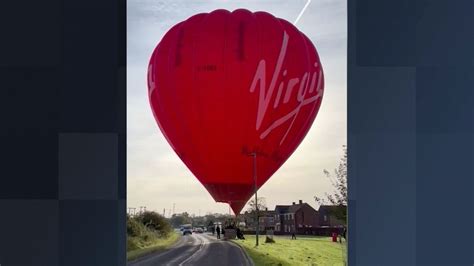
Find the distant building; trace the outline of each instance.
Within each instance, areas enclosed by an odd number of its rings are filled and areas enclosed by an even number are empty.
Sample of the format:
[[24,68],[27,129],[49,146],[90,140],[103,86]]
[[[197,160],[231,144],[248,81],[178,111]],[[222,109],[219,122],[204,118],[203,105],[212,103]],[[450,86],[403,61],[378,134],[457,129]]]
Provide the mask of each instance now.
[[342,213],[347,206],[341,205],[321,205],[319,208],[319,222],[320,226],[336,227],[346,225],[346,221],[344,221],[339,218],[338,217],[337,213],[338,214]]
[[275,231],[281,233],[292,233],[290,232],[300,233],[305,232],[307,229],[317,227],[319,226],[319,216],[317,211],[311,206],[307,203],[303,203],[301,199],[297,205],[294,201],[291,205],[277,205],[275,208]]
[[277,205],[275,208],[275,231],[277,232],[281,232],[282,233],[287,231],[283,229],[286,229],[287,223],[285,223],[290,205]]
[[[273,230],[275,234],[287,234],[294,233],[299,234],[322,235],[330,235],[334,232],[340,232],[346,224],[346,221],[340,219],[341,214],[345,212],[347,207],[343,205],[321,205],[317,211],[309,204],[299,200],[298,205],[294,202],[290,205],[276,205],[275,210],[269,210],[267,209],[259,211],[260,231]],[[245,229],[253,231],[256,229],[256,220],[254,211],[250,212],[247,211],[238,218],[245,223]]]
[[[266,207],[265,210],[259,210],[258,214],[259,216],[259,227],[261,231],[264,230],[274,230],[275,228],[275,211],[269,210]],[[247,211],[243,214],[245,225],[246,225],[246,229],[251,230],[255,230],[257,226],[255,211],[247,212]]]

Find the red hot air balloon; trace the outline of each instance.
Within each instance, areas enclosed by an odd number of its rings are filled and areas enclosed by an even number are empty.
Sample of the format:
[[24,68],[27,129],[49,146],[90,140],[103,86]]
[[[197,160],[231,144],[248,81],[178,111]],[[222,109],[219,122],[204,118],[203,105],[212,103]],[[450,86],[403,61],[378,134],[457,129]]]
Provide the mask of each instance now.
[[253,159],[250,153],[256,153],[256,187],[260,188],[281,166],[297,148],[309,130],[317,114],[322,100],[324,83],[322,68],[316,49],[308,38],[290,23],[265,12],[251,12],[242,8],[234,11],[218,10],[204,14],[198,14],[172,27],[165,35],[152,54],[148,70],[149,97],[154,116],[163,134],[178,156],[205,187],[216,201],[229,203],[235,214],[240,212],[254,192]]

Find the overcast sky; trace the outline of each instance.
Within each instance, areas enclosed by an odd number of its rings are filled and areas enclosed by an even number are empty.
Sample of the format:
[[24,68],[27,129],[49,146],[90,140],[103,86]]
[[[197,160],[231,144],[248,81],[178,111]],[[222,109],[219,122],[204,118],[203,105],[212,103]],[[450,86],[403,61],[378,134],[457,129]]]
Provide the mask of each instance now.
[[[305,5],[307,0],[297,1],[293,0],[281,1],[260,0],[246,1],[222,0],[197,1],[185,0],[127,0],[127,7],[127,139],[128,143],[127,182],[127,207],[147,206],[147,210],[154,210],[162,214],[164,208],[167,216],[175,203],[175,213],[187,212],[191,214],[203,215],[209,212],[229,213],[228,204],[216,203],[205,189],[181,161],[168,144],[158,127],[153,117],[148,99],[146,77],[149,58],[153,50],[169,28],[195,14],[220,9],[234,10],[240,8],[244,8],[254,11],[265,11],[293,23]],[[265,197],[268,207],[272,209],[278,204],[288,204],[302,200],[316,208],[314,197],[332,191],[331,182],[323,175],[323,168],[333,172],[343,154],[342,145],[346,144],[346,126],[347,122],[346,107],[347,8],[345,0],[312,0],[296,26],[311,39],[318,51],[325,74],[325,93],[320,110],[307,136],[291,157],[263,186],[259,191],[259,196]]]

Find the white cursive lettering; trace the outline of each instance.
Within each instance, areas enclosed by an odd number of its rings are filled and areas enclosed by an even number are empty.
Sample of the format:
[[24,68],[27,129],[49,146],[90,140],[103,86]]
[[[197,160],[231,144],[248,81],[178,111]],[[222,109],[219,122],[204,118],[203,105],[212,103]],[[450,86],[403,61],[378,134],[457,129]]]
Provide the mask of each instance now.
[[[270,134],[272,130],[280,126],[292,118],[293,118],[286,132],[280,141],[280,145],[282,144],[293,125],[300,110],[303,106],[314,102],[323,96],[322,80],[323,76],[322,70],[320,67],[318,71],[314,72],[310,81],[311,73],[305,72],[301,78],[293,78],[289,79],[283,99],[283,104],[288,103],[292,94],[294,88],[300,82],[299,88],[296,94],[296,99],[299,103],[297,107],[287,114],[273,122],[268,128],[262,132],[259,139],[263,139]],[[289,36],[286,32],[284,32],[282,44],[270,85],[267,91],[266,86],[266,62],[264,59],[260,60],[253,80],[250,87],[250,92],[253,93],[257,88],[257,82],[259,82],[259,97],[256,124],[256,130],[258,131],[261,126],[272,97],[279,74],[280,73],[287,49]],[[273,108],[277,108],[279,106],[284,86],[284,81],[280,82],[273,106]],[[316,89],[317,95],[305,99],[305,95],[313,93]],[[288,71],[284,69],[283,76],[285,77]],[[318,62],[313,65],[318,68]]]
[[255,92],[257,82],[259,81],[260,87],[259,101],[257,117],[256,126],[256,130],[259,130],[260,127],[266,112],[272,95],[276,84],[275,84],[283,63],[283,60],[285,56],[288,43],[288,35],[285,31],[282,45],[275,70],[273,75],[269,89],[267,95],[266,92],[265,74],[266,72],[266,64],[264,59],[260,60],[258,67],[250,88],[250,92]]

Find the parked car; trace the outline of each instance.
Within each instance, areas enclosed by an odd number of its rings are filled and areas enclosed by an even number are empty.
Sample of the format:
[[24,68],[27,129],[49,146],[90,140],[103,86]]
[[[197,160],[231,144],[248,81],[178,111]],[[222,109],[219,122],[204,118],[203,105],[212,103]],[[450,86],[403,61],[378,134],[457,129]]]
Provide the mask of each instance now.
[[192,234],[192,227],[189,223],[189,225],[183,225],[183,227],[182,234],[184,235],[188,234]]
[[196,228],[195,231],[195,233],[202,233],[205,231],[201,228]]

